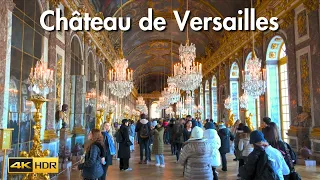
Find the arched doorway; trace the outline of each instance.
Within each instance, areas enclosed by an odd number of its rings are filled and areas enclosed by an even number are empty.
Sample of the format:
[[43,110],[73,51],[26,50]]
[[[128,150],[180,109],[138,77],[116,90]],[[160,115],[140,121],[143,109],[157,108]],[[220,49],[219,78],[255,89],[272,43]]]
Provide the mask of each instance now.
[[230,97],[232,101],[231,109],[234,116],[235,120],[240,119],[239,110],[239,67],[237,63],[235,62],[234,62],[231,67],[230,72]]
[[214,122],[218,122],[218,107],[217,86],[217,81],[216,76],[213,76],[212,79],[211,84],[212,100],[212,118]]
[[290,118],[289,97],[288,80],[287,63],[286,46],[282,37],[278,36],[274,36],[271,40],[268,46],[267,52],[267,56],[266,60],[267,64],[267,102],[268,106],[267,111],[268,111],[268,115],[281,129],[282,138],[288,142],[288,138],[286,134],[290,126]]
[[158,111],[157,108],[158,106],[157,101],[154,101],[151,105],[150,113],[150,117],[151,119],[160,118],[161,116],[161,111]]

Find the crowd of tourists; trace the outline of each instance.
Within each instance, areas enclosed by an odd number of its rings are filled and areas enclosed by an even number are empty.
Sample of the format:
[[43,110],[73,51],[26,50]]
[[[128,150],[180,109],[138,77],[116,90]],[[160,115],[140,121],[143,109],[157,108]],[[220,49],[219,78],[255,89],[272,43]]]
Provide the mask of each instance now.
[[254,130],[251,129],[239,120],[231,127],[227,127],[223,121],[216,123],[212,120],[208,120],[204,123],[198,119],[194,119],[190,115],[185,118],[177,119],[169,119],[147,120],[146,115],[142,114],[139,121],[135,123],[135,121],[124,119],[119,127],[116,122],[112,128],[109,123],[104,123],[102,131],[93,128],[88,135],[89,142],[85,143],[85,155],[82,163],[78,165],[78,169],[82,171],[83,178],[87,180],[96,179],[106,179],[107,175],[108,166],[112,165],[112,161],[113,157],[120,161],[119,166],[120,171],[132,171],[129,165],[129,161],[131,154],[135,149],[135,140],[139,146],[140,154],[140,159],[139,164],[150,164],[152,153],[154,156],[154,165],[160,168],[165,168],[164,145],[170,145],[171,149],[171,154],[176,157],[176,163],[183,166],[183,175],[185,179],[193,180],[220,179],[217,170],[221,165],[221,171],[227,171],[228,169],[226,154],[231,153],[235,155],[234,161],[238,161],[239,166],[237,178],[241,180],[297,180],[301,179],[299,175],[295,170],[294,166],[296,162],[296,155],[289,145],[281,139],[280,132],[276,124],[267,117],[263,118],[264,125],[262,131]]

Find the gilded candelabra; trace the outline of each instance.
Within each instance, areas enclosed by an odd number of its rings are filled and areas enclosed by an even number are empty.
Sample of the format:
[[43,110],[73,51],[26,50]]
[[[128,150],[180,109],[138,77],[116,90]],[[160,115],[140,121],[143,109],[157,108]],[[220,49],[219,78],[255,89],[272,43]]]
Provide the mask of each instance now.
[[96,114],[96,122],[95,127],[96,129],[100,129],[101,125],[103,121],[104,114],[104,110],[103,109],[99,109],[98,112],[100,112]]
[[[254,127],[253,127],[251,119],[252,119],[252,115],[250,112],[249,116],[246,116],[245,119],[247,125],[250,129],[252,132],[254,129]],[[245,111],[246,113],[247,115],[247,110]]]
[[225,102],[224,104],[226,111],[227,109],[228,115],[228,122],[226,123],[229,127],[233,126],[234,122],[234,114],[232,112],[231,108],[232,102],[230,96],[226,99],[225,98]]
[[[34,104],[36,111],[34,114],[35,125],[33,126],[34,130],[33,144],[31,149],[29,153],[25,151],[20,152],[20,157],[44,157],[49,155],[50,151],[46,150],[42,151],[42,147],[40,139],[41,123],[40,124],[42,117],[41,110],[43,103],[49,101],[45,97],[48,93],[52,91],[52,87],[54,83],[53,78],[53,70],[46,68],[48,67],[46,63],[42,62],[42,58],[41,60],[37,62],[36,67],[32,68],[28,79],[29,89],[34,95],[30,99]],[[27,173],[23,178],[23,180],[40,180],[42,179],[49,180],[50,178],[48,173]]]
[[251,119],[252,119],[252,114],[250,113],[248,117],[248,96],[246,92],[244,92],[244,93],[239,99],[240,103],[240,107],[243,111],[244,109],[245,117],[245,122],[246,124],[250,129],[252,132],[254,129],[254,127],[253,127]]

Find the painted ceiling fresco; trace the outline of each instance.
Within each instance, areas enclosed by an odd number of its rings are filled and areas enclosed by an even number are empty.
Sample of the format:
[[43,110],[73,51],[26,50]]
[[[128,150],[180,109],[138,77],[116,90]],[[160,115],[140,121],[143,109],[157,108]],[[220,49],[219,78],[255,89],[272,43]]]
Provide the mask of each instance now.
[[[185,44],[186,40],[186,32],[181,32],[178,27],[176,20],[171,10],[177,10],[182,17],[186,10],[186,0],[122,0],[123,4],[122,8],[123,16],[131,17],[132,25],[131,30],[123,33],[123,49],[125,57],[129,60],[129,67],[134,69],[135,86],[140,90],[139,78],[144,77],[143,92],[149,92],[160,90],[156,83],[160,82],[156,79],[163,79],[164,74],[172,75],[172,64],[178,62],[178,49],[181,44]],[[191,17],[217,17],[236,16],[237,10],[246,7],[250,7],[250,0],[189,0],[189,9],[191,12]],[[189,36],[190,42],[195,44],[197,49],[197,58],[204,57],[205,53],[208,48],[213,52],[219,47],[219,42],[223,35],[223,32],[207,31],[193,31],[189,27]],[[153,31],[145,32],[141,30],[138,24],[141,18],[147,16],[147,9],[152,7],[154,17],[164,17],[167,23],[166,30],[161,32],[157,31]],[[121,16],[119,7],[121,6],[120,0],[89,0],[97,12],[103,12],[105,17],[113,16],[117,17]],[[120,32],[109,32],[109,37],[114,47],[120,47]],[[172,54],[171,52],[172,45]]]

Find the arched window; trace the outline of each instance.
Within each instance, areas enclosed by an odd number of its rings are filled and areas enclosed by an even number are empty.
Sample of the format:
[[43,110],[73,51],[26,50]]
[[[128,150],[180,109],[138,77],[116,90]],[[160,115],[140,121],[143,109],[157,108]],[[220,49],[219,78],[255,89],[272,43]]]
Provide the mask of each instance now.
[[87,91],[90,91],[91,89],[96,87],[95,84],[96,79],[94,78],[96,78],[95,75],[95,71],[94,62],[93,55],[90,51],[88,58],[88,72],[87,87]]
[[235,120],[239,119],[240,118],[239,113],[239,67],[237,63],[235,62],[234,62],[231,67],[230,74],[230,97],[232,101],[232,105],[231,108],[232,112],[234,115]]
[[99,91],[100,93],[104,91],[104,85],[105,77],[104,79],[105,75],[103,65],[103,64],[101,61],[99,64],[99,73],[98,71],[99,75]]
[[[247,113],[248,117],[250,113],[252,114],[252,118],[251,120],[252,124],[256,130],[258,128],[260,123],[259,116],[259,107],[261,106],[258,106],[259,102],[259,98],[256,99],[256,101],[253,97],[249,96],[248,97],[248,115]],[[246,59],[245,66],[245,71],[249,70],[247,69],[247,65],[248,59],[249,61],[252,57],[252,52],[250,52],[247,57]]]
[[210,107],[211,109],[210,104],[211,104],[210,99],[210,87],[209,89],[210,85],[208,79],[205,84],[205,117],[206,119],[210,119]]
[[214,122],[217,122],[218,120],[218,107],[217,92],[217,80],[215,76],[213,76],[211,85],[212,97],[212,118]]
[[287,62],[286,47],[283,39],[279,36],[273,37],[268,46],[267,55],[267,91],[268,115],[272,120],[274,122],[281,128],[281,133],[284,140],[288,142],[287,132],[290,126],[290,119],[289,98],[288,79],[287,66]]
[[12,139],[13,156],[19,156],[19,152],[23,150],[28,151],[30,150],[31,144],[33,137],[33,129],[34,121],[32,121],[33,112],[32,103],[27,99],[30,99],[30,93],[28,90],[28,84],[25,83],[29,76],[31,68],[33,68],[38,60],[40,60],[43,55],[43,45],[44,31],[40,24],[41,8],[37,0],[14,0],[15,5],[12,15],[12,25],[11,48],[10,82],[9,91],[9,104],[3,108],[9,111],[7,128],[13,128]]

